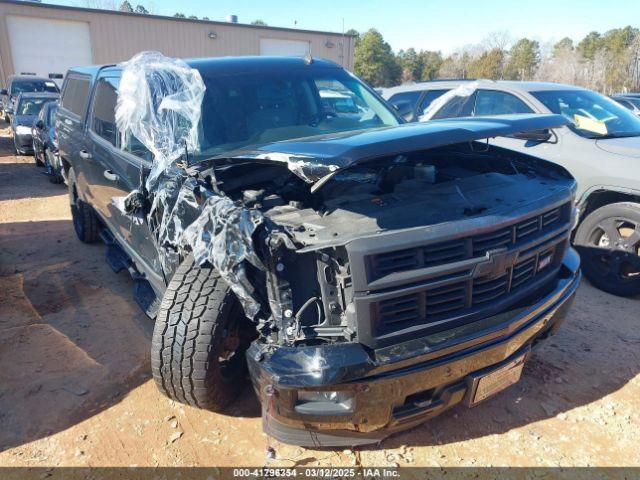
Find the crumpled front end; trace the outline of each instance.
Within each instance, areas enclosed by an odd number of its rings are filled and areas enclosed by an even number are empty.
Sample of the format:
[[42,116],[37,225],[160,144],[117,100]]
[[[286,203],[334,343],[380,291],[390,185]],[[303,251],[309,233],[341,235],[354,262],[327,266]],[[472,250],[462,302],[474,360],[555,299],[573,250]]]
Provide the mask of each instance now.
[[579,258],[572,249],[563,260],[560,275],[552,287],[536,292],[508,310],[478,322],[384,348],[371,350],[358,343],[290,348],[282,347],[267,354],[255,343],[247,353],[252,379],[263,406],[263,425],[267,434],[285,443],[314,447],[327,446],[352,446],[378,442],[389,435],[417,425],[460,403],[473,404],[479,377],[515,362],[524,362],[541,342],[558,330],[571,304],[580,281]]

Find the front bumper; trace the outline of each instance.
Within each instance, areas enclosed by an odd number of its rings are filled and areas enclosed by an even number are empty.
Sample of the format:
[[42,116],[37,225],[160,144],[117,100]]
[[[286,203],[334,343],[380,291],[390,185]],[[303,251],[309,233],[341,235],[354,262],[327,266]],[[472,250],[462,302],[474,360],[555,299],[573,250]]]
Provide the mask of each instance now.
[[[470,397],[473,374],[529,353],[532,347],[558,330],[573,299],[581,278],[578,255],[572,248],[565,256],[556,284],[541,291],[533,292],[531,297],[506,312],[443,332],[372,351],[357,343],[307,347],[280,347],[270,352],[254,342],[247,353],[252,382],[263,407],[263,426],[267,434],[285,443],[307,446],[353,446],[379,442],[388,435],[413,427]],[[297,393],[301,391],[331,391],[343,393],[350,398],[350,408],[343,413],[301,410]]]

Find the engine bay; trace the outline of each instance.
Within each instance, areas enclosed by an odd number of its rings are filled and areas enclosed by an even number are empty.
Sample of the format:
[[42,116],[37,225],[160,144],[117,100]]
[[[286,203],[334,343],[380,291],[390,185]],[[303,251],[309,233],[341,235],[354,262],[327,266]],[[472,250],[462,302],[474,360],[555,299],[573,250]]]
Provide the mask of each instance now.
[[385,231],[437,224],[464,218],[510,211],[546,191],[551,194],[555,189],[553,179],[564,178],[551,170],[542,172],[533,165],[517,159],[517,154],[507,155],[486,151],[474,151],[478,146],[464,144],[374,159],[337,172],[312,194],[308,185],[290,172],[277,165],[251,163],[230,164],[216,170],[216,180],[224,193],[247,207],[260,209],[269,219],[285,228],[300,248],[341,244],[359,236]]

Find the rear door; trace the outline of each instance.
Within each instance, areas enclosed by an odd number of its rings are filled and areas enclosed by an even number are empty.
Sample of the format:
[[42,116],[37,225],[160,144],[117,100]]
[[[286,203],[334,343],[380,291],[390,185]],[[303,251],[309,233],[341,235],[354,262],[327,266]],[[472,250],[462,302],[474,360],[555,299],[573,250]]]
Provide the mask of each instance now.
[[134,142],[129,134],[123,139],[116,126],[115,111],[119,81],[119,73],[114,71],[105,71],[98,77],[90,109],[88,134],[91,146],[91,154],[93,166],[91,170],[91,187],[99,214],[109,225],[112,231],[138,264],[142,261],[146,270],[150,270],[158,275],[162,274],[156,248],[151,236],[147,221],[143,216],[136,217],[125,214],[117,204],[140,185],[141,172],[148,172],[151,166],[151,155],[139,142]]
[[86,174],[87,161],[86,154],[86,145],[87,141],[85,129],[85,120],[91,84],[91,76],[71,72],[64,83],[60,105],[56,119],[56,128],[59,139],[60,155],[73,166],[76,173],[77,187],[80,191],[80,195],[91,203],[91,193]]

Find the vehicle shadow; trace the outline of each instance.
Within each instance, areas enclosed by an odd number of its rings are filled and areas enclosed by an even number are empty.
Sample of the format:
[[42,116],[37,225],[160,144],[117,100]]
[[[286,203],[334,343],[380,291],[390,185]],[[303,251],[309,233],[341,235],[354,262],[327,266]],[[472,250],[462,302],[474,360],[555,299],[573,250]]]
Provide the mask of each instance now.
[[[401,446],[425,446],[446,444],[508,432],[513,429],[558,416],[568,425],[585,421],[584,413],[574,410],[606,397],[622,388],[640,373],[640,333],[638,329],[637,298],[622,298],[613,296],[596,289],[585,280],[578,291],[576,300],[565,322],[558,333],[537,350],[526,366],[520,383],[472,408],[458,406],[416,428],[390,437],[380,444],[382,448],[397,448]],[[539,435],[532,426],[530,432],[532,441]]]
[[116,275],[104,261],[104,247],[100,245],[84,245],[76,239],[70,220],[0,224],[0,390],[0,451],[23,444],[65,429],[116,403],[131,390],[150,378],[149,348],[152,329],[152,324],[140,311],[132,300],[132,282],[127,274]]

